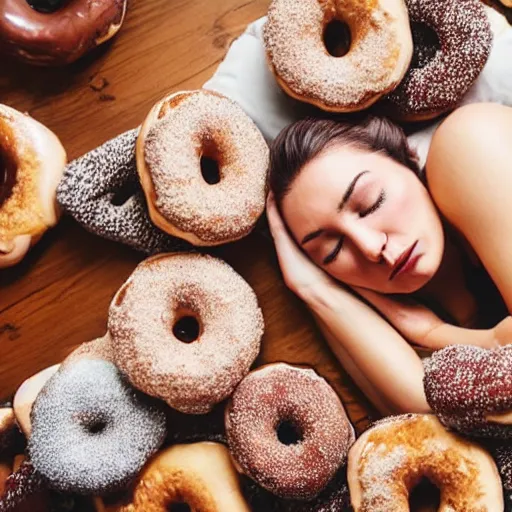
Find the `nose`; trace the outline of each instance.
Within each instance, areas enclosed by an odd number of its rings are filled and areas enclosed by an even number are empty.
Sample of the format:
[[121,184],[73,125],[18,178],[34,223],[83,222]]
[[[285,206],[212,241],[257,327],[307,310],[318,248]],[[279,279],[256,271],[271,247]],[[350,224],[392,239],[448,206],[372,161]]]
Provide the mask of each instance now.
[[353,243],[362,254],[369,260],[376,263],[384,262],[385,258],[385,251],[387,240],[387,235],[383,232],[366,225],[360,223],[356,226],[347,234]]

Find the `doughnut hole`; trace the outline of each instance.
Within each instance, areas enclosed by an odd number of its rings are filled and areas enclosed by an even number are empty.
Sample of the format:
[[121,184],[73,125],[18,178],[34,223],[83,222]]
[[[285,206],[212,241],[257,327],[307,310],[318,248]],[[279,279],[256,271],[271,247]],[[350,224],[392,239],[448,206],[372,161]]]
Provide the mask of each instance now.
[[296,444],[300,443],[303,439],[303,432],[301,428],[292,420],[286,419],[279,422],[276,428],[276,432],[278,440],[283,444],[287,446]]
[[66,0],[26,0],[29,6],[36,11],[42,13],[51,13],[55,12],[61,8],[66,2]]
[[324,44],[327,51],[332,57],[342,57],[349,52],[351,45],[351,33],[348,24],[341,20],[335,18],[326,24],[324,29],[323,38]]
[[203,141],[202,153],[200,157],[200,167],[202,176],[205,182],[210,185],[214,185],[220,182],[221,178],[220,167],[220,153],[214,141],[208,138],[209,139]]
[[186,308],[179,311],[176,315],[173,325],[172,331],[174,336],[180,341],[184,343],[192,343],[197,340],[198,340],[202,332],[202,326],[197,314],[190,309]]
[[112,193],[111,204],[115,206],[121,206],[125,204],[131,197],[135,195],[140,188],[136,181],[129,181],[120,187]]
[[167,505],[167,509],[166,507],[167,512],[192,512],[191,508],[187,503],[183,502],[174,502],[176,503],[171,503]]
[[420,69],[429,64],[434,58],[437,52],[441,50],[441,45],[436,32],[431,27],[424,23],[420,22],[411,22],[411,29],[413,40],[413,46],[414,50],[410,66],[411,68]]
[[439,488],[429,479],[427,477],[423,477],[417,484],[412,487],[409,493],[409,506],[411,511],[422,510],[427,506],[433,510],[439,510],[441,498]]
[[[0,136],[0,207],[7,201],[12,194],[16,182],[17,170],[18,166],[16,156],[15,158],[14,140],[13,142],[8,133],[4,138]],[[2,131],[0,125],[0,132]]]
[[97,435],[104,432],[108,425],[108,419],[102,414],[87,412],[78,415],[77,420],[80,425],[86,433],[93,435]]

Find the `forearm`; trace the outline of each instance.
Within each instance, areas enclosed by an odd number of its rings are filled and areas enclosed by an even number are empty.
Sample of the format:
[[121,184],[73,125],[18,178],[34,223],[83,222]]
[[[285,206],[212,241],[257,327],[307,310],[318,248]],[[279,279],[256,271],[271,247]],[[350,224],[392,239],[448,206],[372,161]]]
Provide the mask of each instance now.
[[384,413],[425,412],[430,410],[423,391],[423,366],[421,360],[400,334],[371,308],[345,289],[335,284],[308,290],[303,298],[317,319],[331,348],[349,373],[372,401]]

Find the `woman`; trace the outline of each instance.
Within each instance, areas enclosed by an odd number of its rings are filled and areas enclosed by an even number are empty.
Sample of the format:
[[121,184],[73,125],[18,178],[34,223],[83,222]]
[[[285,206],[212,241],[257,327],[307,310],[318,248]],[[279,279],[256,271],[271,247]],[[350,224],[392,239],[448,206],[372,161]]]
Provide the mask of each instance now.
[[512,108],[494,104],[472,104],[456,110],[443,121],[433,137],[424,173],[420,172],[402,131],[385,119],[369,118],[357,125],[340,124],[332,120],[304,120],[287,127],[276,139],[271,150],[270,189],[267,212],[285,282],[310,308],[334,353],[359,386],[384,414],[430,411],[423,392],[423,363],[409,343],[430,350],[453,344],[472,344],[489,349],[512,341],[512,265],[512,212],[509,201],[512,196]]

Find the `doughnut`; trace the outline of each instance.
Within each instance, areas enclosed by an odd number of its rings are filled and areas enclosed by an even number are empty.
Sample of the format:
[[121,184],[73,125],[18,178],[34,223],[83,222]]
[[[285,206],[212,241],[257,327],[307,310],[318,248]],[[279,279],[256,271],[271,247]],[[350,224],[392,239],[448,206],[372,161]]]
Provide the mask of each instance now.
[[70,353],[66,359],[62,362],[62,366],[75,363],[76,361],[84,359],[101,360],[113,362],[113,356],[111,342],[109,333],[106,333],[104,336],[88,342],[83,343]]
[[503,438],[512,439],[512,344],[495,349],[484,349],[475,346],[453,345],[436,352],[428,359],[424,361],[424,388],[428,403],[444,425],[469,436]]
[[109,309],[108,328],[112,342],[115,363],[127,376],[133,386],[148,394],[166,401],[171,407],[188,414],[204,414],[216,404],[227,398],[249,370],[259,351],[263,328],[263,317],[253,290],[225,261],[206,255],[189,253],[158,255],[143,261],[116,294]]
[[399,86],[385,98],[383,105],[386,113],[395,119],[401,121],[418,121],[432,119],[455,108],[480,74],[489,56],[493,39],[490,23],[480,0],[406,0],[414,42],[414,52],[410,68]]
[[144,469],[136,481],[130,497],[117,504],[100,509],[100,512],[183,512],[187,511],[210,512],[251,512],[242,495],[237,473],[232,464],[228,449],[220,444],[208,442],[175,445],[157,454]]
[[0,268],[14,265],[20,261],[33,243],[51,226],[57,223],[59,213],[55,198],[55,192],[66,163],[66,154],[58,138],[47,128],[29,116],[7,106],[0,104]]
[[32,430],[28,446],[28,452],[35,469],[44,477],[49,487],[58,491],[100,495],[116,490],[132,480],[164,441],[166,433],[165,414],[161,407],[129,386],[117,368],[111,362],[85,359],[65,366],[52,377],[38,395],[31,414]]
[[281,88],[291,97],[314,105],[324,110],[336,112],[352,112],[367,108],[398,85],[407,71],[412,54],[412,40],[405,4],[400,1],[375,0],[371,2],[328,0],[272,0],[263,32],[263,38],[269,63]]
[[446,430],[433,414],[407,414],[378,421],[361,435],[349,451],[347,475],[353,512],[373,511],[386,512],[409,512],[409,494],[425,477],[438,488],[440,495],[439,511],[490,512],[504,510],[500,476],[491,455],[480,446]]
[[269,162],[269,149],[263,137],[253,122],[235,102],[213,91],[197,90],[172,93],[157,103],[151,110],[141,127],[136,146],[136,159],[139,176],[146,198],[151,219],[155,225],[165,232],[183,239],[197,246],[213,246],[237,240],[249,234],[265,208],[267,170]]
[[190,244],[178,238],[170,236],[156,227],[150,220],[143,191],[138,180],[135,157],[135,145],[139,129],[135,129],[124,133],[108,141],[104,144],[70,163],[66,168],[62,179],[57,190],[57,199],[63,210],[74,218],[86,229],[95,234],[113,241],[123,243],[147,254],[176,251],[192,248]]
[[107,41],[115,35],[122,25],[126,10],[127,0],[0,0],[0,52],[34,65],[50,66],[63,65],[73,62],[92,49]]
[[39,393],[46,383],[57,371],[60,365],[56,364],[41,371],[24,381],[15,394],[13,401],[13,409],[16,420],[21,430],[26,437],[30,437],[31,429],[31,423],[30,416],[33,405]]
[[346,459],[348,449],[354,440],[354,432],[340,400],[328,383],[313,370],[295,367],[282,363],[273,363],[254,370],[240,383],[227,405],[225,420],[228,443],[238,470],[251,478],[264,488],[281,497],[307,500],[315,498],[326,486]]

